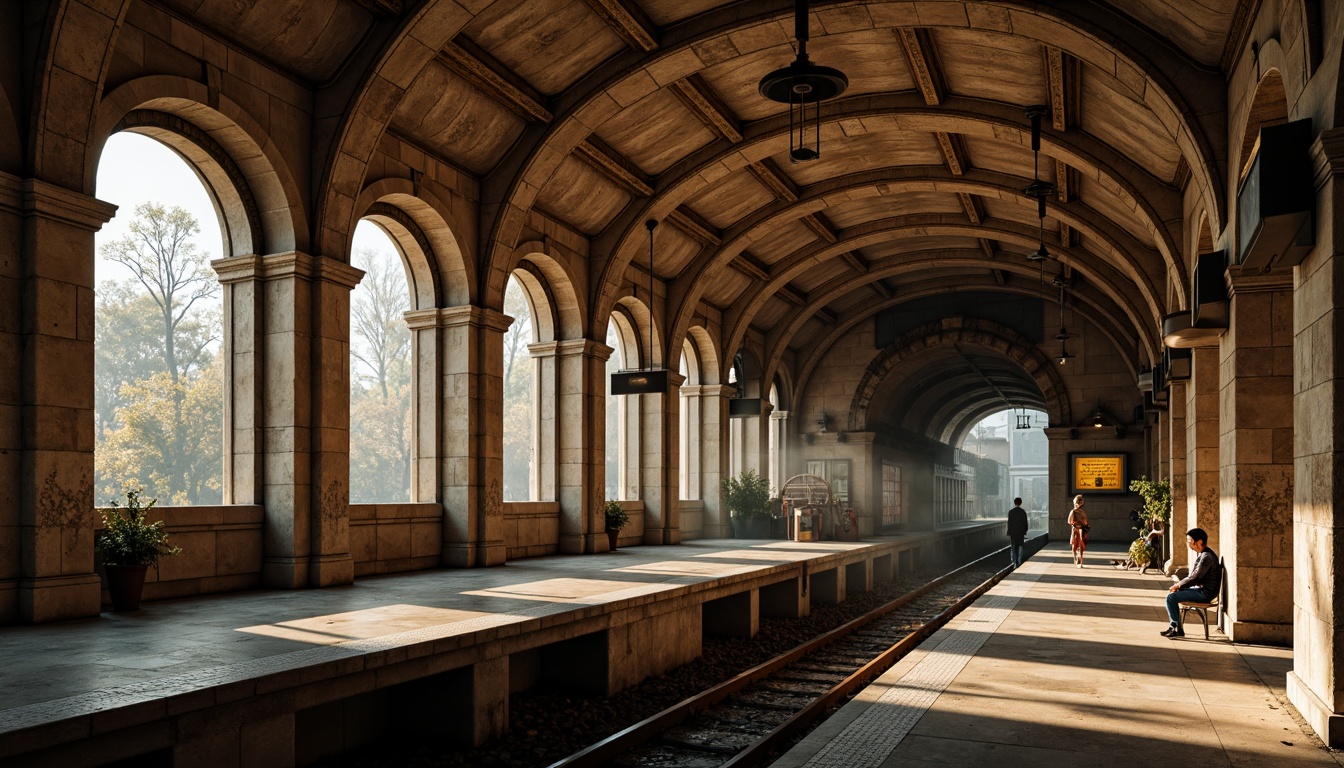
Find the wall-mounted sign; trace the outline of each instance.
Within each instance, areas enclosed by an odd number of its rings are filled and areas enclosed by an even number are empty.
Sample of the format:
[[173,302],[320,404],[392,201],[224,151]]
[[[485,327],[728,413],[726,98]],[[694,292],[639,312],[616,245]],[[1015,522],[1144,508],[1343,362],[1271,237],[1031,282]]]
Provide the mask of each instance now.
[[1108,493],[1128,493],[1127,462],[1127,454],[1119,453],[1069,453],[1071,494]]

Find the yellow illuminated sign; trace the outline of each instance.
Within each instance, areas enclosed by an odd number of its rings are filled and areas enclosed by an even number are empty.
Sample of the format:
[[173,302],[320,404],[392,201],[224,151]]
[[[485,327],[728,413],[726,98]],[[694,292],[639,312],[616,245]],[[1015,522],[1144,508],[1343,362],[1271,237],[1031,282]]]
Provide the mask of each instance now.
[[1073,466],[1073,493],[1100,492],[1125,492],[1125,455],[1108,454],[1110,455],[1076,455],[1072,456]]

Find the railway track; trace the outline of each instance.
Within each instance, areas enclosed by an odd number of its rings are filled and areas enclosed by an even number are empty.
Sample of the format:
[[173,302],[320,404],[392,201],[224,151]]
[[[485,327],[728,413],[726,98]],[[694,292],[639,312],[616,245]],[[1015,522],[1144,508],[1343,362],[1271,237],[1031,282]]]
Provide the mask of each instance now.
[[[632,768],[742,768],[758,765],[807,732],[807,728],[889,668],[1005,576],[1009,569],[998,570],[991,564],[1004,555],[1002,549],[955,570],[806,643],[662,711],[550,766],[554,768],[594,768],[598,766],[628,766]],[[1041,543],[1034,540],[1027,543],[1033,552]]]

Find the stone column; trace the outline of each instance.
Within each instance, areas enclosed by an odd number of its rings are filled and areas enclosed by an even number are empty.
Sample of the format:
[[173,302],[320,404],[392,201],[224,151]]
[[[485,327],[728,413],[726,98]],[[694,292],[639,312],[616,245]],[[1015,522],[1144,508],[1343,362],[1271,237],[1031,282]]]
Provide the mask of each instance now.
[[1188,566],[1188,550],[1184,542],[1184,532],[1191,527],[1188,523],[1187,477],[1188,439],[1185,415],[1187,404],[1187,380],[1170,381],[1169,402],[1166,425],[1169,431],[1170,465],[1171,471],[1170,476],[1172,503],[1170,524],[1165,535],[1167,551],[1174,566]]
[[709,538],[728,538],[733,534],[726,506],[722,503],[721,481],[728,473],[728,450],[729,430],[728,401],[735,389],[726,385],[705,385],[700,388],[702,421],[700,426],[702,457],[701,496],[704,506],[704,537]]
[[[1201,527],[1208,533],[1210,546],[1219,551],[1220,510],[1219,489],[1219,352],[1215,346],[1192,349],[1192,376],[1185,388],[1187,397],[1185,416],[1187,435],[1186,489],[1187,499],[1187,523],[1190,528]],[[1185,547],[1184,530],[1173,533],[1173,547]]]
[[772,410],[769,416],[770,428],[771,463],[769,469],[773,487],[777,494],[789,477],[789,415],[788,411]]
[[440,500],[444,508],[442,560],[450,567],[473,567],[499,565],[507,559],[503,528],[502,458],[503,335],[513,319],[496,311],[472,306],[432,309],[440,335],[442,390],[440,421],[442,451]]
[[642,417],[641,440],[641,498],[644,503],[644,544],[680,544],[678,491],[679,467],[680,384],[686,379],[678,373],[668,371],[669,388],[666,394],[649,394],[637,396]]
[[1221,342],[1220,483],[1221,515],[1219,551],[1227,566],[1227,632],[1234,641],[1291,645],[1292,636],[1293,419],[1293,313],[1292,273],[1266,274],[1234,274],[1230,282],[1230,324]]
[[603,505],[605,498],[606,362],[614,350],[602,343],[585,339],[556,342],[557,387],[556,392],[558,479],[557,499],[560,507],[560,552],[570,554],[603,552],[608,550]]
[[115,214],[115,206],[46,182],[0,174],[0,230],[13,235],[0,242],[0,361],[0,450],[0,623],[15,621],[36,623],[99,614],[99,577],[93,572],[94,328],[94,233]]
[[1339,588],[1344,572],[1344,555],[1340,545],[1344,538],[1344,435],[1339,404],[1344,396],[1344,371],[1338,358],[1344,346],[1344,301],[1338,295],[1344,280],[1344,156],[1344,129],[1325,130],[1312,148],[1317,170],[1317,246],[1297,270],[1294,329],[1297,345],[1294,390],[1295,431],[1294,438],[1295,465],[1293,539],[1294,584],[1293,669],[1287,676],[1287,696],[1324,742],[1337,748],[1344,745],[1344,591]]
[[439,314],[436,309],[407,311],[403,316],[407,323],[411,338],[412,372],[411,416],[413,426],[411,468],[411,502],[433,502],[438,500],[442,481],[442,453],[444,442],[439,430],[443,380],[442,370],[444,353],[442,347],[443,340],[439,325]]
[[283,588],[317,587],[351,583],[355,572],[349,549],[349,298],[364,273],[341,262],[296,252],[226,258],[212,263],[224,286],[229,326],[225,331],[225,354],[232,397],[226,407],[226,502],[265,505],[263,583]]
[[530,500],[554,500],[556,496],[556,484],[558,437],[556,405],[558,395],[557,342],[541,342],[528,345],[528,350],[531,357],[533,393],[532,401],[532,431],[530,489]]

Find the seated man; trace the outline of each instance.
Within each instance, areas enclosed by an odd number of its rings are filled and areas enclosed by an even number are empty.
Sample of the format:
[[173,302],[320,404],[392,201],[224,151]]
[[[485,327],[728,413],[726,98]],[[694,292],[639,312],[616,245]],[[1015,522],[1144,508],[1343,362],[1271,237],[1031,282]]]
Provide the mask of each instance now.
[[1187,577],[1173,584],[1166,598],[1166,606],[1170,622],[1170,626],[1159,634],[1166,637],[1185,637],[1180,621],[1180,602],[1209,602],[1218,595],[1221,578],[1220,568],[1216,553],[1207,546],[1207,534],[1203,529],[1193,528],[1187,532],[1187,546],[1197,554]]

